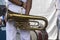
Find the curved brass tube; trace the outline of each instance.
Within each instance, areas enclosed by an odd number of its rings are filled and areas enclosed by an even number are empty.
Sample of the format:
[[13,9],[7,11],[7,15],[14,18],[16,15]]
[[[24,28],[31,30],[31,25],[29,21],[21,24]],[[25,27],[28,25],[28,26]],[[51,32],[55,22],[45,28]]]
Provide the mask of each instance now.
[[44,28],[32,28],[30,27],[26,29],[33,30],[42,30],[46,28],[48,24],[48,22],[46,18],[41,16],[39,16],[27,15],[15,14],[9,14],[8,18],[15,19],[19,19],[17,18],[24,19],[31,19],[38,20],[42,20],[46,23],[45,24]]

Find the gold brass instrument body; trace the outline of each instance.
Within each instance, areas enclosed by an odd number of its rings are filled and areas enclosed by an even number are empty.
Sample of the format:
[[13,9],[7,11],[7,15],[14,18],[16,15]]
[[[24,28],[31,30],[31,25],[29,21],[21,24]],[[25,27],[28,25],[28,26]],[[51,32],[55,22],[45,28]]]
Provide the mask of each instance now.
[[[12,19],[15,20],[18,25],[18,26],[16,27],[22,27],[20,26],[19,25],[22,24],[22,26],[24,22],[28,22],[26,21],[30,19],[37,20],[42,20],[46,23],[45,24],[43,28],[36,28],[30,27],[24,28],[22,29],[34,30],[42,30],[46,28],[48,24],[48,22],[46,18],[41,16],[37,16],[29,15],[25,15],[19,14],[11,13],[9,14],[8,15],[8,19]],[[34,22],[38,23],[39,26],[39,22],[35,21],[28,21],[30,22]],[[22,18],[23,20],[24,21],[21,20]]]

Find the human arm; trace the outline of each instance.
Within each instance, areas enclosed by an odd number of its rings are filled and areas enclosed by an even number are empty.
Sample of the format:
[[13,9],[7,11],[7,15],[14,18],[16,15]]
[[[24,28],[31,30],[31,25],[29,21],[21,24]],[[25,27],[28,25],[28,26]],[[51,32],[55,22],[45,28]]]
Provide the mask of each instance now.
[[32,5],[32,0],[27,0],[27,2],[23,4],[23,8],[27,9],[26,10],[25,14],[28,15],[29,15],[30,10]]
[[23,4],[23,2],[19,0],[8,0],[11,2],[19,6],[22,6]]

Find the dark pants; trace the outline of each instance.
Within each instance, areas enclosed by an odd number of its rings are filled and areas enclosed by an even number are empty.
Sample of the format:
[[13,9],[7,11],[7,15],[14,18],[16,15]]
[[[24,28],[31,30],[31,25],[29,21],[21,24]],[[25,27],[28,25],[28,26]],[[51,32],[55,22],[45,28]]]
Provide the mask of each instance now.
[[6,40],[6,31],[4,31],[0,30],[0,40]]

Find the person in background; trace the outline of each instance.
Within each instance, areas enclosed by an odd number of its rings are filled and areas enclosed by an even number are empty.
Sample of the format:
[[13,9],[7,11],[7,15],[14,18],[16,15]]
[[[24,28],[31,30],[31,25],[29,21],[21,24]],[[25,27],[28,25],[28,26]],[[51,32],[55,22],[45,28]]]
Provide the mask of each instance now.
[[0,17],[0,29],[2,25],[2,19]]
[[4,17],[6,12],[6,1],[4,0],[0,0],[0,27],[4,27],[2,26],[6,27],[4,26],[6,25]]

